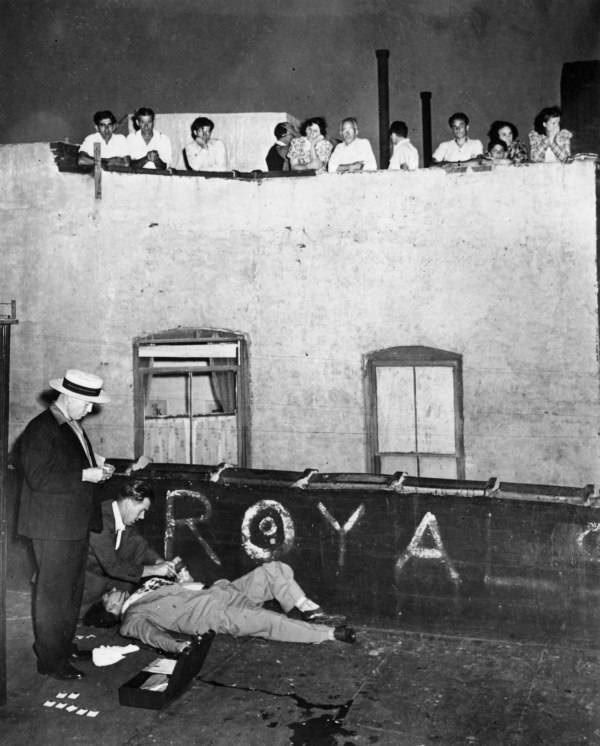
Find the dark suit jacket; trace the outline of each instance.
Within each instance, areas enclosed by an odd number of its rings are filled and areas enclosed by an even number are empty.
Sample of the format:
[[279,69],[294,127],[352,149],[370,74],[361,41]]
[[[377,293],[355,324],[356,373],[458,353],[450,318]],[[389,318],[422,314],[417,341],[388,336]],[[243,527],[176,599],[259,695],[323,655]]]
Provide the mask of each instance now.
[[269,171],[276,171],[289,170],[289,164],[286,157],[289,146],[283,146],[276,143],[269,149],[265,160]]
[[[230,596],[235,600],[240,594],[235,591],[228,591],[217,585],[200,591],[188,589],[185,585],[170,583],[146,594],[127,609],[121,621],[120,634],[125,637],[132,637],[140,640],[150,646],[159,648],[167,652],[177,652],[178,643],[174,635],[178,633],[190,635],[203,634],[211,629],[211,610],[213,615],[223,614]],[[223,586],[230,586],[226,581],[222,581]]]
[[105,591],[115,587],[121,590],[130,590],[139,583],[144,565],[153,564],[161,557],[138,532],[134,526],[126,527],[122,534],[119,548],[115,550],[116,532],[112,501],[107,501],[102,504],[102,532],[91,534],[86,571],[83,607],[99,599]]
[[23,479],[18,527],[19,533],[30,538],[62,540],[76,540],[85,538],[89,530],[99,530],[101,526],[100,512],[94,501],[94,484],[82,481],[82,470],[90,466],[82,445],[67,422],[60,423],[50,407],[30,422],[19,440],[16,454],[18,467]]

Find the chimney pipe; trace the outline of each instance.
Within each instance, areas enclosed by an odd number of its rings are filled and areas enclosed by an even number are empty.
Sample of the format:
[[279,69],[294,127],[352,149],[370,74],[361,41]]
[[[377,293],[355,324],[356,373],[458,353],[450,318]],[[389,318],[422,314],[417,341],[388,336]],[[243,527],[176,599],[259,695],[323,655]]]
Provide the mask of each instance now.
[[389,72],[388,68],[389,54],[389,50],[385,49],[376,50],[378,74],[379,117],[379,169],[387,169],[390,155],[389,150],[389,139],[388,134],[390,121],[389,120]]
[[432,162],[432,142],[431,119],[431,92],[427,91],[420,91],[422,114],[422,131],[423,159],[424,167],[429,167]]

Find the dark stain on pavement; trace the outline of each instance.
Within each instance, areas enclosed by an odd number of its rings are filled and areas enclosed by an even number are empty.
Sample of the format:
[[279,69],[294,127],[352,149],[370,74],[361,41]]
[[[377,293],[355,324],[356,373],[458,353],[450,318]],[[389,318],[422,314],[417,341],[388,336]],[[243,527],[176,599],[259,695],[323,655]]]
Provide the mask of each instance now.
[[[343,727],[344,719],[352,706],[354,699],[349,699],[344,704],[320,703],[314,703],[309,701],[295,692],[282,693],[269,691],[261,688],[240,686],[235,684],[227,684],[213,680],[198,679],[204,683],[213,686],[265,694],[274,697],[292,699],[308,716],[315,710],[337,711],[333,714],[325,714],[315,717],[309,717],[298,722],[287,724],[294,734],[289,742],[291,746],[336,746],[337,742],[334,736],[353,736],[357,733]],[[261,716],[264,721],[270,714],[262,712]],[[269,723],[267,727],[275,727],[276,723]]]

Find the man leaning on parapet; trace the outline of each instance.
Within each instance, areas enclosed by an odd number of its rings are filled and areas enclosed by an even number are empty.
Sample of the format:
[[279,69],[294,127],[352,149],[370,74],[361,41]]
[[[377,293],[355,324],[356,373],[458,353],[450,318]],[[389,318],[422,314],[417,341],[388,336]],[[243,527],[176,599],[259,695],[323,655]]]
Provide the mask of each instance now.
[[342,120],[340,130],[342,142],[337,145],[330,158],[327,166],[330,173],[351,173],[365,171],[377,171],[377,163],[372,148],[368,139],[358,137],[359,130],[357,121],[353,116]]
[[112,111],[107,110],[95,112],[93,119],[96,131],[86,137],[80,147],[78,155],[78,166],[85,166],[94,165],[94,145],[99,143],[102,166],[129,166],[130,162],[126,138],[122,135],[114,133],[118,123]]
[[141,107],[135,113],[133,119],[138,130],[128,135],[127,144],[132,168],[159,170],[165,170],[171,166],[172,156],[172,151],[170,139],[154,127],[155,121],[155,113],[151,108]]

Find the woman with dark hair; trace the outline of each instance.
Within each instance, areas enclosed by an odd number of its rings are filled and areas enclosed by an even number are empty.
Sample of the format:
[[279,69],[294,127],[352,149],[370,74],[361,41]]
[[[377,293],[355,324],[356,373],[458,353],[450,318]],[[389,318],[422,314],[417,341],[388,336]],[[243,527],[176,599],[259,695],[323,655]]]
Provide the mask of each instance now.
[[491,125],[488,134],[490,142],[504,141],[507,147],[507,152],[505,157],[515,163],[522,163],[528,161],[528,155],[526,145],[519,140],[517,127],[510,122],[500,120],[496,120]]
[[529,133],[530,147],[530,158],[532,162],[566,162],[570,156],[570,142],[573,134],[569,131],[560,127],[561,111],[559,107],[554,106],[542,109],[534,120],[534,129]]
[[325,170],[333,149],[331,142],[326,139],[327,126],[324,117],[312,117],[304,121],[300,128],[301,137],[292,139],[288,154],[288,158],[292,171],[313,170],[321,173]]

